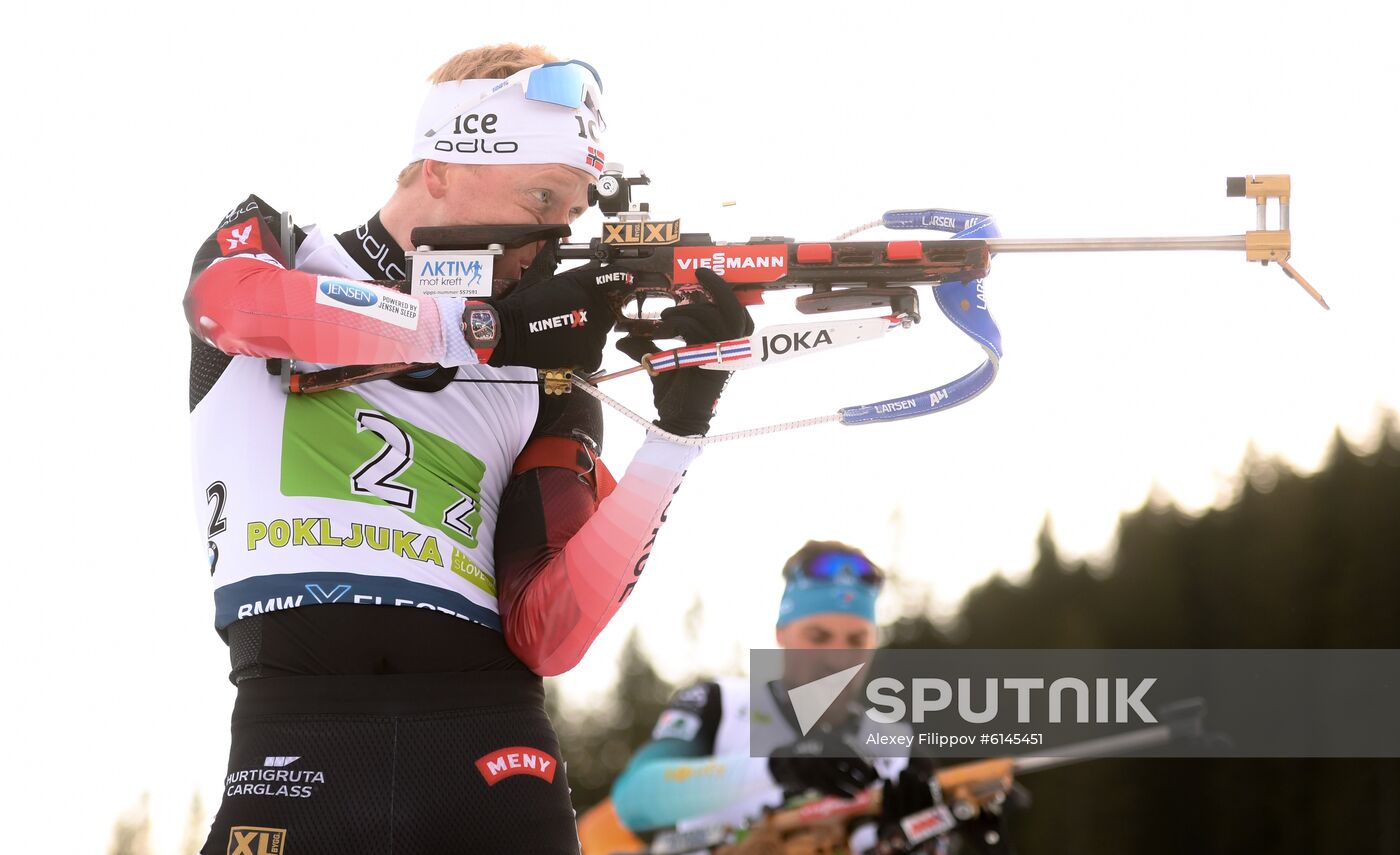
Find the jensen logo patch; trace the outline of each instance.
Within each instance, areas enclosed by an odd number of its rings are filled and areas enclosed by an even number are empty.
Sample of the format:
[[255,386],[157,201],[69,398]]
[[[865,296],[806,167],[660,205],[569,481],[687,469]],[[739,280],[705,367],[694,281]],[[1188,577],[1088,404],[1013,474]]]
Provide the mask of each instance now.
[[357,282],[336,277],[319,276],[314,299],[317,304],[355,313],[406,329],[416,329],[420,312],[419,300],[392,291],[376,289]]
[[326,296],[338,302],[357,307],[371,307],[377,302],[377,296],[367,289],[351,283],[333,280],[323,280],[319,285],[320,291]]
[[244,826],[235,826],[230,829],[227,855],[285,855],[286,829]]
[[536,777],[551,783],[554,778],[557,761],[550,755],[533,747],[523,746],[514,746],[501,749],[480,758],[474,763],[490,787],[506,778],[522,774]]

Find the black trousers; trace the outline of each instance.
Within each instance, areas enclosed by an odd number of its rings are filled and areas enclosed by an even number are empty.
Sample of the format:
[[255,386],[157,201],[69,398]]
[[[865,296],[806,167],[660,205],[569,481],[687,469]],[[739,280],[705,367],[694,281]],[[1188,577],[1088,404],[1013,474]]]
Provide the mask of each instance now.
[[232,720],[232,744],[223,798],[202,855],[436,855],[450,853],[577,853],[579,844],[556,734],[545,712],[541,679],[527,671],[495,671],[470,673],[268,677],[241,681]]

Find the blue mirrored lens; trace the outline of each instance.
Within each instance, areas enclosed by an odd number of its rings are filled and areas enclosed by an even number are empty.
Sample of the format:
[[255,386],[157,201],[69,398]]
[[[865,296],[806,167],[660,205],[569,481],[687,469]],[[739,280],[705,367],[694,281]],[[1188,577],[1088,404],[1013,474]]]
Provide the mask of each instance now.
[[858,580],[871,581],[879,578],[872,564],[862,556],[845,553],[830,552],[818,555],[807,561],[806,574],[810,578],[824,580],[836,579],[844,574]]
[[601,90],[601,84],[595,71],[585,63],[571,62],[545,64],[532,71],[527,81],[525,93],[528,99],[545,102],[576,109],[584,105],[586,86],[593,85]]

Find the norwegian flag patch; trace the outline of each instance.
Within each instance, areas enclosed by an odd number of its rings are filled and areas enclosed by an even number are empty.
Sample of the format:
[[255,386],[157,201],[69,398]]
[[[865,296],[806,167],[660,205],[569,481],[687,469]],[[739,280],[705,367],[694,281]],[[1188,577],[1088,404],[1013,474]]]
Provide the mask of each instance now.
[[216,237],[221,255],[226,256],[253,253],[263,253],[267,251],[264,245],[260,219],[256,217],[255,216],[221,229],[217,233]]

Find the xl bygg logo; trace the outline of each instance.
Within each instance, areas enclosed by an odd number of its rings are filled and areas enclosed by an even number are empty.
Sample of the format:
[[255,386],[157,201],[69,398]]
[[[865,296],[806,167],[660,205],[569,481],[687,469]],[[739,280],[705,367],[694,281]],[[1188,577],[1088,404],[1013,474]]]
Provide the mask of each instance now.
[[227,855],[284,855],[287,829],[244,826],[234,826],[230,831]]
[[526,746],[514,746],[497,750],[478,759],[475,764],[488,784],[492,786],[506,778],[521,774],[530,775],[552,783],[555,772],[556,760],[545,752]]
[[681,236],[679,220],[663,221],[604,223],[603,243],[609,245],[671,245],[679,242]]

